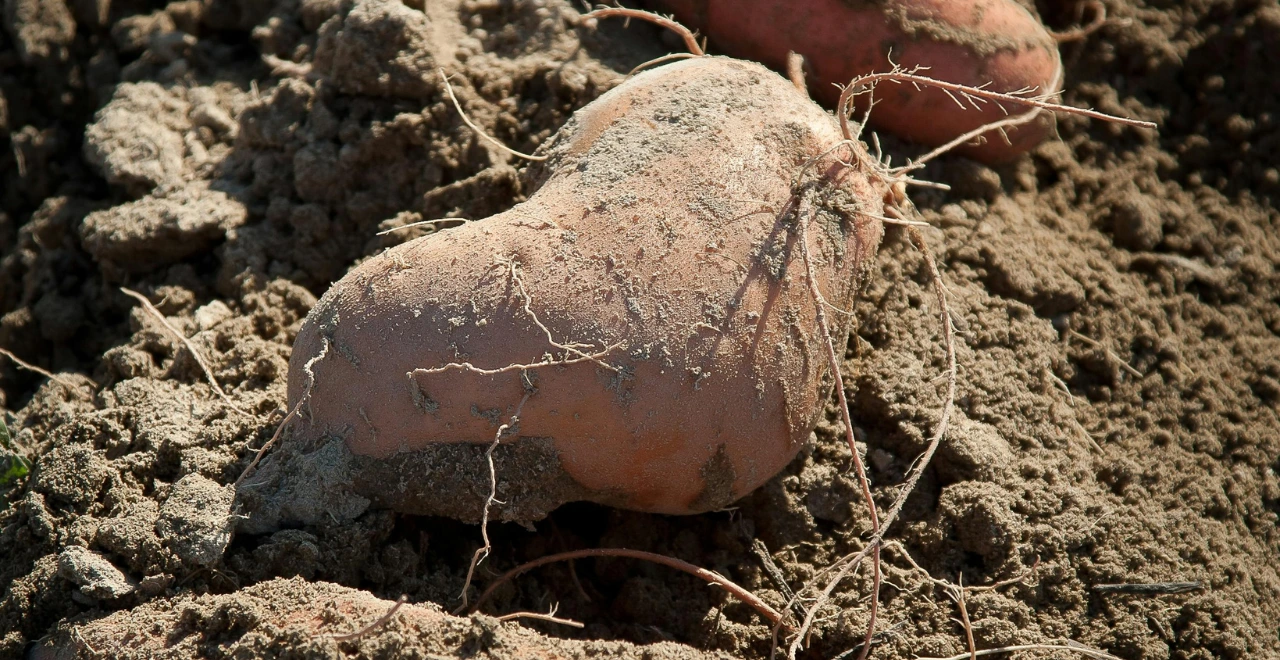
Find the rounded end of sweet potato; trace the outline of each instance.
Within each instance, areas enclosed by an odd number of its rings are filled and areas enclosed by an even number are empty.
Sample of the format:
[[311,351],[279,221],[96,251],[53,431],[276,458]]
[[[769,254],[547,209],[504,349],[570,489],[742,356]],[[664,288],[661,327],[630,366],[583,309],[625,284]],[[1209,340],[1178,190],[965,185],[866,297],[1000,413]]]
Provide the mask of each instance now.
[[[750,0],[663,0],[659,3],[688,25],[707,34],[713,45],[734,56],[759,61],[778,70],[785,68],[787,53],[793,51],[804,55],[814,97],[829,107],[834,107],[843,86],[859,76],[890,71],[896,65],[939,80],[1004,92],[1027,91],[1034,96],[1057,93],[1061,84],[1061,64],[1056,42],[1030,12],[1011,0],[888,0],[877,2],[846,0]],[[882,83],[876,88],[870,122],[875,128],[926,146],[940,146],[979,127],[1028,110],[1024,107],[979,102],[976,108],[936,89],[918,89],[909,84]],[[1007,137],[996,133],[956,151],[983,162],[998,163],[1013,160],[1053,133],[1053,119],[1045,113],[1029,123],[1006,130]]]

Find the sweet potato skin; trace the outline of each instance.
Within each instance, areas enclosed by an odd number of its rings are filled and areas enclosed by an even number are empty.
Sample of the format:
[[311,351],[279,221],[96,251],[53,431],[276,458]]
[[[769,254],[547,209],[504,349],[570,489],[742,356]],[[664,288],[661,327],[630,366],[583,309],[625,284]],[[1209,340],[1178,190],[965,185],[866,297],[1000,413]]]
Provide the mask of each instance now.
[[[504,214],[405,243],[359,265],[320,299],[296,340],[290,367],[290,405],[309,394],[295,438],[305,444],[336,434],[361,461],[392,461],[449,443],[489,444],[527,396],[513,434],[502,443],[550,442],[557,464],[539,471],[561,470],[580,486],[574,497],[659,513],[695,513],[725,506],[778,473],[806,441],[823,407],[827,374],[799,251],[792,181],[809,160],[808,179],[830,175],[804,194],[819,212],[808,234],[810,251],[819,263],[818,286],[833,304],[847,306],[884,230],[877,219],[888,189],[873,176],[838,164],[826,150],[841,140],[834,120],[780,77],[755,63],[706,56],[643,73],[579,111],[544,150],[551,158],[533,171],[531,198]],[[380,498],[379,484],[355,479],[361,495],[406,511],[477,519],[483,499],[441,510],[446,494],[433,492],[433,476]],[[484,370],[539,362],[546,354],[561,355],[524,307],[526,302],[556,340],[602,356],[596,361],[482,375],[458,369],[432,374],[413,371],[466,362]],[[499,472],[500,482],[545,477]]]
[[[848,84],[855,76],[889,71],[895,63],[909,69],[916,66],[929,67],[923,74],[940,80],[1008,92],[1033,88],[1039,94],[1061,90],[1061,65],[1057,45],[1044,27],[1026,9],[1009,0],[659,0],[653,4],[673,13],[683,23],[706,34],[714,46],[732,56],[759,61],[777,70],[784,69],[788,50],[804,54],[809,70],[813,95],[831,108],[841,92],[836,86]],[[962,109],[951,97],[937,89],[918,90],[908,85],[883,84],[877,87],[871,125],[902,138],[935,147],[980,126],[1007,117],[1004,111],[988,103],[981,109]],[[1052,118],[1047,115],[1009,131],[1010,141],[990,135],[984,144],[960,149],[963,154],[988,163],[1008,162],[1038,144],[1053,131]],[[1026,111],[1022,108],[1007,108],[1012,115]]]

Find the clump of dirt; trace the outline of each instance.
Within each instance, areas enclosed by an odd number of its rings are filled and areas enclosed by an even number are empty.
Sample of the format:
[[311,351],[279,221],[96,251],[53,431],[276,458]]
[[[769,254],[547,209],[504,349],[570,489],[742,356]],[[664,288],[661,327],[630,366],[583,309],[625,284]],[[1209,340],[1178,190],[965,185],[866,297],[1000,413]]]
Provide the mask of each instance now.
[[[0,385],[10,438],[0,450],[34,466],[0,483],[0,657],[18,657],[48,635],[41,652],[112,656],[163,652],[160,647],[112,648],[120,630],[182,631],[174,656],[233,647],[245,657],[415,652],[465,656],[500,647],[557,653],[768,656],[770,631],[748,608],[686,575],[615,558],[546,566],[502,587],[485,611],[549,610],[586,626],[450,618],[480,534],[473,525],[370,508],[346,520],[228,537],[235,515],[225,494],[280,421],[290,345],[317,294],[359,260],[431,228],[374,235],[426,217],[484,218],[523,199],[514,162],[467,130],[442,94],[436,67],[444,67],[472,119],[515,149],[532,150],[576,110],[670,45],[647,26],[582,28],[570,3],[557,0],[198,2],[15,0],[4,8],[0,58],[0,347],[61,376],[55,383],[3,362]],[[1157,134],[1062,117],[1058,140],[999,170],[952,158],[924,172],[954,189],[913,193],[939,252],[961,338],[958,420],[890,536],[875,657],[946,656],[966,650],[954,603],[904,556],[936,577],[975,586],[1034,572],[999,590],[971,594],[966,603],[977,648],[1074,640],[1125,658],[1245,658],[1280,654],[1280,477],[1280,228],[1276,90],[1268,76],[1280,66],[1280,10],[1243,0],[1160,8],[1113,2],[1110,23],[1081,43],[1063,44],[1069,103],[1160,122]],[[581,547],[626,547],[668,554],[724,574],[776,607],[838,557],[861,549],[870,528],[833,408],[808,447],[783,473],[727,511],[688,517],[652,516],[575,503],[529,529],[497,524],[480,583],[528,559]],[[938,314],[923,260],[892,231],[859,304],[845,361],[856,436],[865,446],[878,501],[886,506],[935,425],[944,387]],[[837,587],[804,653],[828,658],[856,647],[865,631],[870,577],[860,573]],[[240,413],[216,395],[188,349],[116,287],[142,290],[206,358]],[[384,626],[352,642],[317,636],[374,620],[403,592],[413,604]],[[1193,581],[1200,587],[1172,596],[1097,591],[1098,584]],[[1041,3],[1041,18],[1057,29],[1076,21],[1073,3]],[[899,159],[913,148],[884,140]]]
[[[115,658],[204,657],[211,655],[305,659],[353,655],[360,657],[470,657],[483,654],[576,658],[607,657],[628,659],[675,657],[696,659],[729,658],[729,654],[698,651],[670,642],[639,647],[625,642],[561,640],[478,613],[468,618],[450,617],[433,604],[399,606],[359,590],[296,578],[265,581],[229,595],[189,595],[175,600],[153,602],[84,624],[68,622],[59,625],[54,638],[70,637],[74,643],[63,647],[49,642],[33,648],[31,660],[57,660],[95,654],[98,648],[111,648]],[[131,639],[125,647],[118,644],[124,635]],[[394,609],[394,618],[379,624]],[[171,631],[181,633],[178,638],[166,637]],[[376,634],[358,634],[372,627]]]

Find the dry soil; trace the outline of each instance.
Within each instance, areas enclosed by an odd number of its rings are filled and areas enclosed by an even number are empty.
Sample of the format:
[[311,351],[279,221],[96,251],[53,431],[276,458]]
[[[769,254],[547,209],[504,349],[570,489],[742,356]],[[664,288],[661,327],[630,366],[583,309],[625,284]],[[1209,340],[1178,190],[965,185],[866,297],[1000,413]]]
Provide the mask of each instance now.
[[[588,657],[767,657],[770,631],[749,609],[683,573],[613,558],[544,567],[503,588],[481,616],[451,618],[479,530],[458,522],[371,509],[352,520],[256,534],[234,534],[230,487],[278,424],[292,340],[317,295],[361,259],[431,229],[375,234],[422,218],[484,218],[523,199],[519,163],[472,135],[441,91],[435,68],[447,68],[470,116],[511,147],[529,151],[630,69],[679,45],[646,25],[581,27],[568,0],[179,0],[8,0],[0,20],[0,347],[60,375],[57,383],[2,362],[0,400],[9,432],[0,467],[19,465],[0,487],[0,657]],[[956,157],[937,162],[923,175],[953,188],[913,193],[939,255],[962,337],[957,421],[891,537],[874,658],[945,656],[966,650],[955,603],[905,557],[939,578],[976,586],[1028,573],[1022,581],[966,599],[977,648],[1073,640],[1128,659],[1280,658],[1280,211],[1280,8],[1273,0],[1107,1],[1113,21],[1083,41],[1063,44],[1068,103],[1158,122],[1158,133],[1062,117],[1056,139],[998,170]],[[833,407],[808,448],[778,477],[728,510],[684,518],[639,514],[586,504],[567,505],[529,529],[499,524],[480,582],[531,558],[577,548],[621,546],[665,553],[722,573],[773,603],[864,542],[869,529]],[[939,418],[944,360],[927,268],[902,234],[891,231],[858,305],[845,363],[856,435],[865,444],[878,501],[888,504]],[[869,578],[860,574],[837,588],[802,657],[835,657],[857,646],[866,627]],[[189,351],[118,287],[142,291],[206,358],[238,411],[214,395]],[[1102,583],[1198,582],[1197,590],[1163,595],[1099,591]],[[1040,0],[1033,7],[1052,29],[1078,21],[1077,2]],[[411,603],[386,625],[354,641],[333,638],[375,620],[402,593]],[[553,607],[585,628],[493,617]],[[884,138],[899,161],[918,149]]]

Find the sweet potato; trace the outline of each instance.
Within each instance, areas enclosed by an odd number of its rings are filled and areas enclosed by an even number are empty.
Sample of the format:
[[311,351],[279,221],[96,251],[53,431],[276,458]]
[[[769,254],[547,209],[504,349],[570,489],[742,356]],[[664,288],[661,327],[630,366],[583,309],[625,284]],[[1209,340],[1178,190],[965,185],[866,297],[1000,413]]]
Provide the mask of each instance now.
[[[1032,90],[1035,95],[1058,92],[1061,84],[1061,64],[1056,42],[1030,12],[1011,0],[658,0],[655,4],[673,13],[684,25],[703,31],[717,48],[732,56],[758,61],[782,71],[789,50],[802,54],[811,67],[812,93],[830,107],[841,93],[837,87],[860,75],[891,70],[895,63],[903,68],[927,67],[926,75],[939,80],[1005,92]],[[931,146],[939,146],[970,131],[1029,108],[986,105],[979,109],[958,107],[956,100],[939,89],[890,84],[877,87],[871,125],[902,138]],[[964,148],[960,152],[988,163],[1008,161],[1036,145],[1053,129],[1047,113],[1025,125],[1008,130],[1010,141],[989,134],[984,144]]]
[[[322,297],[297,337],[290,365],[289,404],[302,406],[293,441],[272,455],[254,482],[276,481],[279,493],[319,480],[402,511],[478,520],[490,489],[484,452],[496,438],[497,519],[535,520],[566,501],[584,500],[661,513],[695,513],[723,507],[774,476],[805,443],[825,403],[831,380],[798,242],[806,237],[818,271],[814,281],[829,304],[847,309],[884,230],[878,218],[892,192],[875,170],[841,163],[862,146],[845,142],[835,120],[786,80],[756,63],[701,56],[641,73],[583,108],[541,149],[549,159],[529,169],[530,198],[508,212],[399,245],[357,266]],[[267,504],[269,519],[306,518],[305,505]]]

